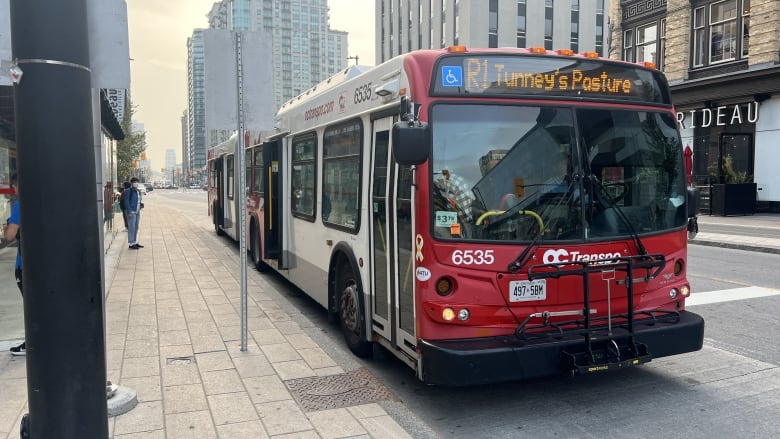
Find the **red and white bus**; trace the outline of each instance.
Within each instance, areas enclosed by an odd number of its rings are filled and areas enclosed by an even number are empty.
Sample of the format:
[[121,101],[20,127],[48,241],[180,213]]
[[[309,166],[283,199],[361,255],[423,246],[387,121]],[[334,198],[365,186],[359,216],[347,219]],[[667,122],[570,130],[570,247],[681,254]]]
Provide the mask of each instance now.
[[[560,373],[579,374],[626,368],[655,358],[699,350],[703,341],[704,319],[684,309],[691,288],[686,276],[690,194],[686,190],[682,147],[667,82],[653,66],[602,59],[595,54],[537,49],[471,49],[456,47],[407,53],[368,70],[352,67],[284,104],[275,117],[278,133],[247,149],[248,211],[248,247],[257,266],[276,270],[338,317],[348,346],[356,355],[367,356],[376,342],[410,365],[422,381],[433,384],[464,385],[531,378]],[[235,193],[235,160],[215,150],[210,156],[210,207],[217,229],[235,236],[236,205],[228,209],[225,202]]]

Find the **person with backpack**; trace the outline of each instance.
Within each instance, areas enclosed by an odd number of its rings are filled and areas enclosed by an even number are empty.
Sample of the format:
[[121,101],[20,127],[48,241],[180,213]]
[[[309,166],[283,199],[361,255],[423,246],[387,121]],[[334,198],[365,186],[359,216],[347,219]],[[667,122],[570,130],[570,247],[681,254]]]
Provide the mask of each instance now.
[[137,237],[140,220],[140,212],[143,207],[142,197],[141,193],[138,189],[139,181],[138,177],[132,177],[130,181],[132,186],[124,191],[122,198],[122,203],[127,216],[128,228],[128,239],[129,249],[136,250],[145,247],[138,243]]

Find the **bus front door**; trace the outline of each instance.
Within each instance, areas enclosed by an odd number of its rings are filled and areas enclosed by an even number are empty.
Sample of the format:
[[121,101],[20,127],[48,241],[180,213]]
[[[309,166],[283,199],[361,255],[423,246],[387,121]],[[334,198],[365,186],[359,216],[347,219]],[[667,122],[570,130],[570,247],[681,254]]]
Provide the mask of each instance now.
[[413,236],[411,201],[411,168],[397,166],[391,157],[390,133],[395,117],[387,117],[373,121],[373,145],[371,195],[371,215],[372,275],[369,299],[371,305],[372,325],[373,332],[387,340],[392,348],[403,351],[411,358],[416,358],[415,316],[414,297]]
[[280,138],[263,144],[264,182],[264,213],[263,240],[264,258],[269,259],[276,259],[278,263],[277,268],[286,268],[281,266],[281,242],[282,232],[281,197],[282,191],[280,174],[280,161],[283,139]]

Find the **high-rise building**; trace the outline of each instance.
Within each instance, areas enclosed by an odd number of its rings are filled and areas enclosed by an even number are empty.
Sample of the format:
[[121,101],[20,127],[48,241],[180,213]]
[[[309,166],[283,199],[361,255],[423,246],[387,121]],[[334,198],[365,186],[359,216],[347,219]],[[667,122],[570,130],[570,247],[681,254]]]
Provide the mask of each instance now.
[[170,171],[176,169],[176,165],[177,161],[176,153],[174,149],[170,148],[171,149],[166,149],[165,154],[165,170]]
[[776,171],[780,160],[780,57],[780,42],[777,31],[780,27],[780,2],[772,0],[668,0],[661,2],[625,0],[613,5],[611,11],[613,57],[632,62],[652,62],[663,71],[669,82],[684,148],[690,148],[693,182],[700,190],[703,213],[728,215],[765,211],[780,212],[780,174]]
[[189,152],[188,145],[188,113],[186,109],[182,114],[181,121],[182,144],[181,147],[182,160],[181,165],[183,174],[189,182],[189,163],[188,156]]
[[454,45],[464,45],[468,47],[543,47],[547,49],[570,49],[576,52],[594,51],[603,56],[607,54],[607,11],[609,0],[376,0],[376,62],[381,63],[400,54],[421,49],[436,49]]
[[[213,4],[208,14],[209,28],[245,31],[263,31],[273,36],[273,68],[274,103],[277,108],[283,103],[338,72],[346,67],[348,54],[347,33],[329,29],[327,0],[222,0]],[[188,96],[186,153],[182,154],[184,170],[193,181],[204,182],[207,149],[227,139],[231,130],[217,130],[206,127],[205,34],[208,30],[196,29],[188,40]]]
[[327,0],[223,0],[214,4],[208,15],[210,28],[246,31],[264,31],[273,36],[275,104],[277,108],[283,103],[311,87],[333,75],[347,66],[348,48],[346,32],[329,29]]
[[204,29],[195,29],[191,37],[187,39],[188,57],[188,89],[187,132],[188,142],[187,167],[194,178],[198,179],[202,177],[206,164],[206,149],[205,104],[205,80]]

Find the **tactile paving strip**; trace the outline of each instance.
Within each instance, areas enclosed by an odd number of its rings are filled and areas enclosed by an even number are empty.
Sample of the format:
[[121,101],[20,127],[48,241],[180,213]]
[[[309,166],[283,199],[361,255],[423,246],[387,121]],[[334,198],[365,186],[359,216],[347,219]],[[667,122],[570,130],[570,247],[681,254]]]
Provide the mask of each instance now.
[[393,393],[379,382],[370,372],[362,368],[347,373],[317,377],[310,377],[288,380],[286,383],[294,397],[304,410],[308,412],[352,406],[385,400],[397,400]]

